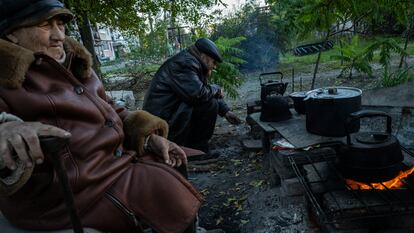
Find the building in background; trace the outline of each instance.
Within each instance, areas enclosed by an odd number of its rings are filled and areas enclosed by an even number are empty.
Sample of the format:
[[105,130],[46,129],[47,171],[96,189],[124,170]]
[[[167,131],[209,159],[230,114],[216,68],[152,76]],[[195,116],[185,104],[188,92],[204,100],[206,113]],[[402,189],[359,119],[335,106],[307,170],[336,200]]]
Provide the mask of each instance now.
[[96,25],[96,27],[92,29],[94,37],[94,42],[95,50],[99,60],[102,62],[105,61],[111,61],[116,59],[115,51],[114,48],[113,43],[114,43],[112,34],[112,30],[110,28],[100,25]]
[[99,60],[102,62],[108,61],[112,61],[123,57],[127,54],[131,52],[130,47],[139,47],[139,42],[138,38],[131,39],[127,39],[118,31],[108,27],[101,25],[97,25],[94,27],[92,27],[92,30],[94,38],[94,44],[95,50]]

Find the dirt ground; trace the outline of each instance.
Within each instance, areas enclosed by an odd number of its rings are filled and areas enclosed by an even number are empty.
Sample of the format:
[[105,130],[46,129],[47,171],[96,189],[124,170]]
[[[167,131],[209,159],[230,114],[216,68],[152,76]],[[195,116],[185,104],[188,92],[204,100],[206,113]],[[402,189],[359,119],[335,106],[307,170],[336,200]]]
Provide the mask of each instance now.
[[[233,126],[219,117],[215,132],[210,144],[212,150],[220,153],[219,159],[213,163],[201,166],[209,168],[203,172],[190,172],[190,180],[205,197],[205,201],[199,213],[199,225],[208,229],[220,228],[229,233],[280,233],[319,232],[312,222],[307,216],[303,196],[291,197],[286,197],[281,187],[272,185],[270,175],[266,167],[265,157],[261,151],[250,151],[243,148],[242,141],[246,139],[252,139],[249,126],[245,123],[238,126]],[[246,116],[246,102],[259,99],[260,87],[257,74],[249,74],[239,89],[239,98],[227,102],[233,107],[233,111],[244,120]],[[338,79],[339,70],[320,72],[315,87],[330,86],[350,86],[359,87],[365,90],[377,87],[379,81],[375,78],[356,77],[352,79]],[[137,108],[141,106],[146,87],[149,82],[138,82],[134,84],[129,80],[123,83],[106,83],[107,90],[133,90],[137,103]],[[299,89],[298,80],[301,76],[304,88],[309,88],[312,74],[308,73],[296,74],[295,89]],[[190,168],[199,166],[191,163]],[[410,57],[410,62],[414,64],[414,59]],[[291,92],[291,86],[287,90]]]

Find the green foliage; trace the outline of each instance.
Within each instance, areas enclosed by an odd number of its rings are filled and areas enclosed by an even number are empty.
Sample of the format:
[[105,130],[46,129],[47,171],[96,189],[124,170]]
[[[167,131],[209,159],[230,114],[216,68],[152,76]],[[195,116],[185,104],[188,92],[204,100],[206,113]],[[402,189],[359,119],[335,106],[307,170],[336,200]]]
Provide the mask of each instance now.
[[394,72],[390,72],[388,68],[385,68],[381,82],[382,86],[385,87],[391,87],[396,86],[409,81],[412,80],[413,76],[412,72],[410,72],[411,67],[408,67],[404,69],[398,69],[398,70]]
[[168,45],[167,47],[168,40],[166,32],[168,27],[167,23],[162,21],[158,21],[154,26],[153,31],[147,34],[140,37],[140,47],[135,49],[134,53],[136,58],[148,58],[148,59],[164,57],[168,54]]
[[[405,55],[407,54],[394,39],[390,38],[382,38],[376,39],[365,47],[361,46],[359,40],[359,36],[354,36],[351,42],[347,44],[341,48],[336,48],[341,54],[330,56],[335,59],[341,60],[345,63],[342,68],[341,75],[342,77],[347,72],[350,79],[352,76],[352,71],[355,70],[359,72],[365,73],[371,76],[372,72],[371,62],[372,62],[376,53],[379,57],[379,62],[383,67],[385,71],[384,76],[389,76],[388,71],[389,69],[391,56],[392,54]],[[343,43],[347,43],[344,40]]]
[[197,23],[201,17],[206,15],[202,12],[206,7],[210,7],[217,4],[223,4],[220,0],[143,0],[113,0],[109,1],[103,0],[66,0],[64,1],[77,16],[87,13],[92,23],[101,23],[108,26],[143,36],[150,26],[147,19],[154,16],[161,15],[167,12],[174,19],[179,18],[188,22]]
[[[336,55],[331,56],[331,58],[343,61],[343,66],[341,71],[340,76],[344,76],[348,72],[348,78],[352,78],[352,74],[353,70],[364,73],[369,74],[367,75],[372,76],[372,68],[370,64],[372,60],[372,55],[371,57],[372,51],[366,49],[362,49],[359,42],[359,37],[355,36],[350,43],[345,46],[340,48],[339,47],[335,48],[341,53]],[[347,43],[344,40],[343,43]]]
[[146,18],[141,17],[136,13],[140,11],[136,0],[111,0],[110,2],[101,0],[66,0],[65,3],[75,14],[78,22],[82,20],[81,16],[86,13],[92,23],[99,23],[115,28],[119,29],[123,31],[128,31],[141,32]]
[[276,3],[271,4],[271,21],[272,29],[276,31],[277,37],[277,45],[281,53],[286,53],[293,46],[300,36],[303,29],[303,25],[302,21],[298,20],[299,16],[303,13],[303,8],[304,0],[292,0],[290,1],[277,1],[277,5]]
[[209,80],[209,82],[218,84],[222,87],[229,96],[233,98],[237,97],[237,89],[242,83],[240,76],[241,76],[238,66],[245,63],[245,61],[239,57],[243,54],[243,51],[235,47],[246,39],[243,37],[230,38],[220,37],[215,42],[220,51],[223,58],[223,62],[219,64],[216,70],[213,74]]
[[394,39],[390,38],[379,38],[381,39],[376,39],[373,43],[366,48],[366,55],[370,61],[371,60],[372,60],[374,56],[374,52],[379,50],[380,59],[379,60],[380,64],[385,68],[388,68],[389,66],[390,61],[391,57],[391,52],[394,52],[399,55],[407,55],[406,51],[404,51]]

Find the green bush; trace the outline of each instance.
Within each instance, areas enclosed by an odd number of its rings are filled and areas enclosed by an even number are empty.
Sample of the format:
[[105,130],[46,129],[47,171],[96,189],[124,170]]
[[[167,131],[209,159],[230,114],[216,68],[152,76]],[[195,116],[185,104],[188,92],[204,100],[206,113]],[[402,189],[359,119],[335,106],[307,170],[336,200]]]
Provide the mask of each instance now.
[[341,53],[336,55],[332,55],[331,58],[343,61],[342,72],[341,70],[340,76],[345,76],[345,74],[348,74],[348,78],[352,78],[353,70],[364,73],[369,74],[367,75],[372,76],[372,68],[370,64],[372,60],[371,56],[366,55],[371,52],[361,48],[358,36],[353,36],[351,43],[346,44],[346,41],[343,41],[346,45],[342,47],[337,47],[337,50]]
[[410,71],[411,67],[407,67],[409,68],[402,69],[398,69],[398,70],[394,72],[390,72],[387,67],[384,70],[383,76],[381,82],[381,83],[383,87],[391,87],[399,85],[406,82],[410,81],[413,77],[412,73]]
[[210,83],[214,83],[220,85],[230,97],[234,98],[237,97],[237,88],[241,85],[242,81],[240,77],[241,74],[238,68],[240,64],[244,64],[246,62],[239,57],[242,55],[243,51],[235,47],[242,42],[246,38],[242,37],[228,38],[223,37],[219,37],[215,42],[223,58],[223,62],[218,65],[215,71],[209,80]]

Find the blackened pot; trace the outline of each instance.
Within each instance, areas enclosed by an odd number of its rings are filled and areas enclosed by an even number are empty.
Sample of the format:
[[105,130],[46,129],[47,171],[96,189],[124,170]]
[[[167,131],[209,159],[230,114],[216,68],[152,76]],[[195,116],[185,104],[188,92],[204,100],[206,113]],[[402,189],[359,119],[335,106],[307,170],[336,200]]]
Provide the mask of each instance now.
[[[362,92],[360,89],[349,87],[329,87],[327,88],[321,88],[308,92],[306,99],[305,97],[306,109],[306,127],[308,132],[323,136],[342,137],[346,135],[344,124],[350,113],[356,112],[361,110],[361,96]],[[360,125],[358,120],[349,126],[350,133],[359,131]]]
[[290,94],[289,93],[289,97],[293,100],[294,104],[294,108],[297,113],[300,114],[306,114],[306,105],[304,101],[305,97],[306,99],[306,93],[308,92],[302,91],[300,92],[294,92]]
[[264,122],[277,122],[287,120],[291,118],[292,116],[291,111],[290,113],[287,97],[281,96],[275,95],[277,96],[267,96],[265,100],[262,103],[261,111],[260,120]]
[[392,118],[387,113],[376,111],[361,111],[351,114],[345,125],[345,129],[354,121],[358,121],[362,118],[367,117],[387,117],[386,132],[361,132],[353,134],[347,134],[347,140],[346,144],[340,147],[338,153],[338,167],[344,177],[353,180],[366,183],[376,183],[390,180],[397,176],[402,169],[403,166],[402,162],[404,158],[400,146],[399,142],[396,137],[392,135],[391,128]]

